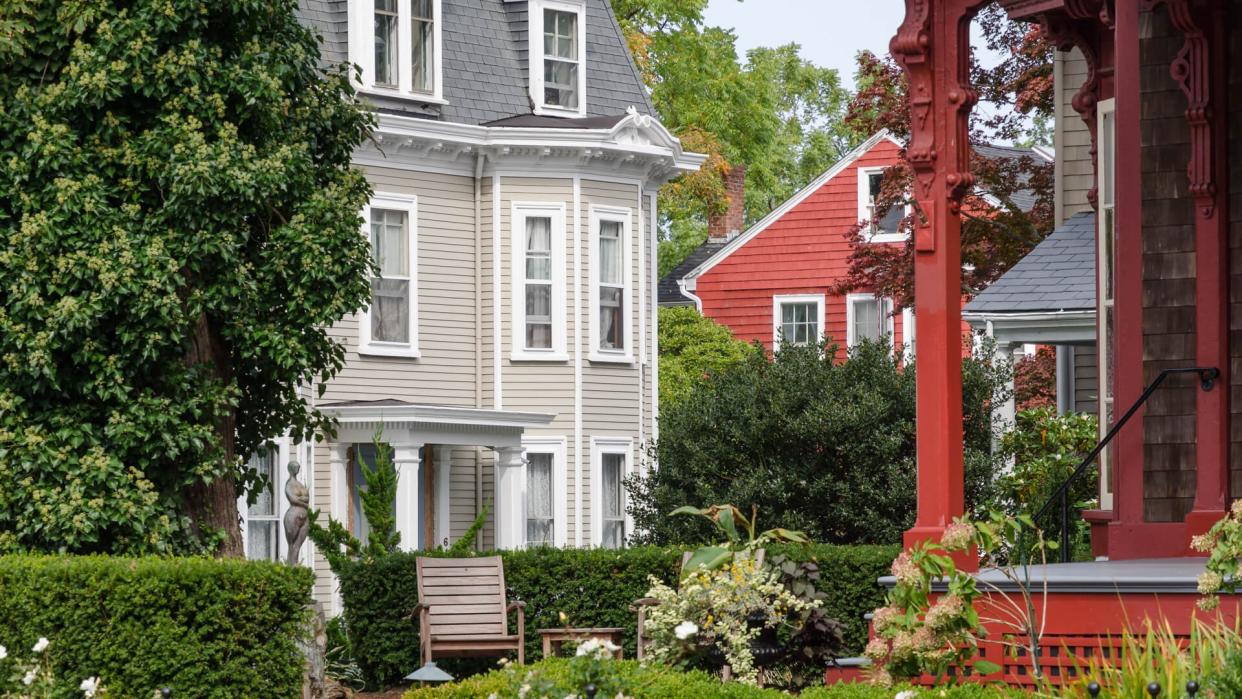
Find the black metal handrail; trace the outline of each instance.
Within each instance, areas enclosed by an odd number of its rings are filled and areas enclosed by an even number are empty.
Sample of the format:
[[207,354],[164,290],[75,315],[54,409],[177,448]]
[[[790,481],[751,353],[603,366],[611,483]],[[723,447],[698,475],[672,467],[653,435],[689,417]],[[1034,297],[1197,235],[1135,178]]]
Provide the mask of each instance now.
[[1036,513],[1033,519],[1037,524],[1056,504],[1060,504],[1060,517],[1061,535],[1060,556],[1061,562],[1069,562],[1071,554],[1070,548],[1069,495],[1071,487],[1082,476],[1129,420],[1150,397],[1166,378],[1172,375],[1194,373],[1199,375],[1200,386],[1203,391],[1210,391],[1220,375],[1220,370],[1215,367],[1184,367],[1163,370],[1146,388],[1120,419],[1115,422],[1108,432],[1075,469],[1058,487],[1051,496]]

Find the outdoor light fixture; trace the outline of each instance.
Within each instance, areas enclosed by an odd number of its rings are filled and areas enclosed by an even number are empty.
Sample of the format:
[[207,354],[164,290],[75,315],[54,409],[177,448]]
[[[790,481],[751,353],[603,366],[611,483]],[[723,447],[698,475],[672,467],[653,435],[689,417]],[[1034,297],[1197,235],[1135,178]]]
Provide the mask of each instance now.
[[440,669],[434,661],[430,661],[420,668],[406,676],[405,679],[411,681],[427,683],[436,683],[449,682],[455,679],[450,674]]

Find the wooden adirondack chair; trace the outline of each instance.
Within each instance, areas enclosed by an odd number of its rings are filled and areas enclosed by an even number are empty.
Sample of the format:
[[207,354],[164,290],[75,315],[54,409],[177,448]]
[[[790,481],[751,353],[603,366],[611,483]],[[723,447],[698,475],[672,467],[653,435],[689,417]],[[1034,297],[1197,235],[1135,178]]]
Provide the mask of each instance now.
[[[422,660],[424,664],[443,657],[486,657],[501,656],[512,650],[517,650],[519,664],[524,664],[524,602],[507,603],[502,560],[499,556],[453,559],[420,557],[416,558],[419,626]],[[517,614],[517,635],[508,634],[508,614],[515,610]]]
[[[640,660],[644,659],[647,645],[651,642],[647,635],[645,625],[648,608],[660,604],[655,598],[646,597],[636,600],[629,609],[637,613],[637,636],[636,641],[637,658]],[[757,566],[762,566],[765,559],[765,549],[757,549],[755,553],[755,562]],[[686,565],[693,553],[688,551],[682,554],[682,568]]]

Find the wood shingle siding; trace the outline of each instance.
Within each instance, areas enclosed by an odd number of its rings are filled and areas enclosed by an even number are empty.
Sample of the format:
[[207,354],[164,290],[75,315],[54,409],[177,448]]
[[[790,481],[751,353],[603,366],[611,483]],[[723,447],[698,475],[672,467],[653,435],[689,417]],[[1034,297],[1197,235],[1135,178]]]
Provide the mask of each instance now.
[[[1185,167],[1189,157],[1189,130],[1184,114],[1186,99],[1169,74],[1169,66],[1184,42],[1162,10],[1143,14],[1141,75],[1143,112],[1141,117],[1143,190],[1142,215],[1144,373],[1147,384],[1163,369],[1195,364],[1194,206],[1189,194]],[[1168,381],[1148,402],[1143,423],[1145,436],[1144,517],[1148,522],[1179,522],[1192,507],[1195,486],[1196,422],[1196,382],[1180,378]]]

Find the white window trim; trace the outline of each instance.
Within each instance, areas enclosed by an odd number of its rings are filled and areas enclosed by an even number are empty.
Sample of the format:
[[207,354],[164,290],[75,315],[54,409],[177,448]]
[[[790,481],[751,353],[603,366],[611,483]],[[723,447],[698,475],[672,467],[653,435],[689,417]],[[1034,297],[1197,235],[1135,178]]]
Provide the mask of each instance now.
[[[856,293],[846,295],[846,314],[847,348],[853,348],[858,342],[855,331],[854,317],[855,313],[854,304],[859,301],[872,301],[877,300],[876,295],[869,293]],[[884,333],[890,337],[890,347],[895,336],[894,327],[894,318],[891,312],[892,306],[892,300],[885,297],[880,299],[881,303],[880,311],[884,325]]]
[[[882,174],[889,166],[866,166],[857,168],[858,210],[858,221],[871,220],[871,214],[868,210],[870,199],[870,190],[869,179],[871,174]],[[908,234],[900,231],[892,233],[865,234],[868,242],[873,243],[882,243],[903,242],[908,238]],[[909,213],[908,205],[905,212]]]
[[[580,1],[560,0],[531,0],[529,4],[528,17],[528,55],[530,79],[530,93],[535,114],[557,116],[585,116],[587,112],[586,101],[586,75],[587,69],[585,37],[586,29],[585,3]],[[543,90],[544,86],[543,21],[545,9],[577,13],[578,19],[578,109],[569,109],[545,104]]]
[[[1107,267],[1106,238],[1103,234],[1106,207],[1115,209],[1115,171],[1113,183],[1114,200],[1111,204],[1105,201],[1105,172],[1104,165],[1106,150],[1112,153],[1114,169],[1116,164],[1115,129],[1115,98],[1099,101],[1097,108],[1097,132],[1100,138],[1099,148],[1099,165],[1097,175],[1098,208],[1096,242],[1097,278],[1097,371],[1098,375],[1097,398],[1098,433],[1101,440],[1111,427],[1108,420],[1110,402],[1115,405],[1115,389],[1110,395],[1108,383],[1108,349],[1110,341],[1107,323],[1109,301],[1104,299],[1104,291],[1110,271]],[[1115,477],[1109,462],[1110,450],[1106,449],[1098,455],[1100,477],[1099,482],[1100,509],[1110,511],[1114,508],[1115,484],[1109,481]],[[1104,120],[1106,115],[1114,115],[1114,141],[1110,144],[1104,143]],[[1114,249],[1112,257],[1115,266],[1116,260],[1116,232],[1114,228],[1113,241]],[[1112,302],[1115,308],[1116,287],[1114,285]]]
[[523,436],[522,496],[523,528],[520,534],[523,547],[527,546],[525,524],[527,519],[526,500],[526,487],[528,480],[526,455],[534,453],[552,454],[553,482],[553,545],[557,547],[567,547],[567,484],[566,471],[568,466],[567,459],[567,438],[563,436],[548,437],[538,436]]
[[443,81],[442,0],[432,0],[434,16],[433,29],[433,91],[429,93],[412,90],[412,9],[411,0],[398,0],[398,87],[394,89],[374,84],[374,0],[350,0],[348,14],[349,40],[349,61],[361,68],[361,80],[355,82],[360,91],[371,94],[404,98],[413,98],[425,103],[449,104],[443,97]]
[[[546,361],[565,362],[569,359],[566,347],[566,207],[564,203],[544,203],[514,202],[511,207],[511,361]],[[552,346],[548,349],[529,349],[525,347],[525,236],[525,223],[527,216],[551,217],[552,277],[551,312],[552,320]]]
[[773,347],[778,348],[782,343],[781,333],[782,325],[782,315],[781,308],[783,304],[800,303],[815,303],[817,308],[817,342],[823,339],[825,332],[825,296],[821,294],[795,294],[791,295],[774,295],[772,308],[773,330]]
[[382,342],[371,340],[371,312],[370,305],[360,313],[358,333],[358,351],[360,355],[414,358],[420,357],[418,342],[418,272],[417,259],[418,237],[417,214],[417,198],[413,195],[376,192],[363,210],[362,234],[370,246],[371,234],[371,208],[404,211],[407,216],[409,240],[408,244],[410,279],[410,290],[409,319],[410,339],[408,343]]
[[[288,505],[287,499],[284,495],[284,482],[288,477],[287,465],[292,458],[290,440],[286,435],[266,442],[276,453],[276,482],[271,484],[274,505],[277,533],[276,562],[284,562],[288,554],[283,521]],[[248,495],[239,495],[237,501],[243,549],[243,557],[248,558],[248,536],[249,510]],[[302,479],[304,484],[308,478],[308,470],[303,463]],[[299,560],[302,560],[303,552],[299,552]],[[249,459],[246,465],[249,469]]]
[[916,345],[917,339],[915,314],[912,308],[908,306],[902,309],[902,323],[903,327],[902,350],[904,361],[911,362],[915,360]]
[[[596,362],[634,364],[634,308],[632,250],[631,246],[632,230],[632,209],[622,207],[591,206],[590,211],[589,260],[590,306],[589,361]],[[624,326],[622,337],[624,345],[623,350],[604,350],[599,347],[601,323],[599,309],[599,279],[600,273],[599,237],[600,223],[604,221],[620,222],[622,227],[621,244],[623,291],[622,297]]]
[[[633,441],[630,437],[594,436],[590,438],[591,460],[590,488],[591,498],[591,545],[597,548],[601,546],[603,526],[602,513],[602,458],[604,454],[623,454],[626,458],[625,474],[627,478],[635,473],[635,461],[633,453]],[[625,498],[627,537],[632,533],[632,523],[628,514],[628,494]]]

